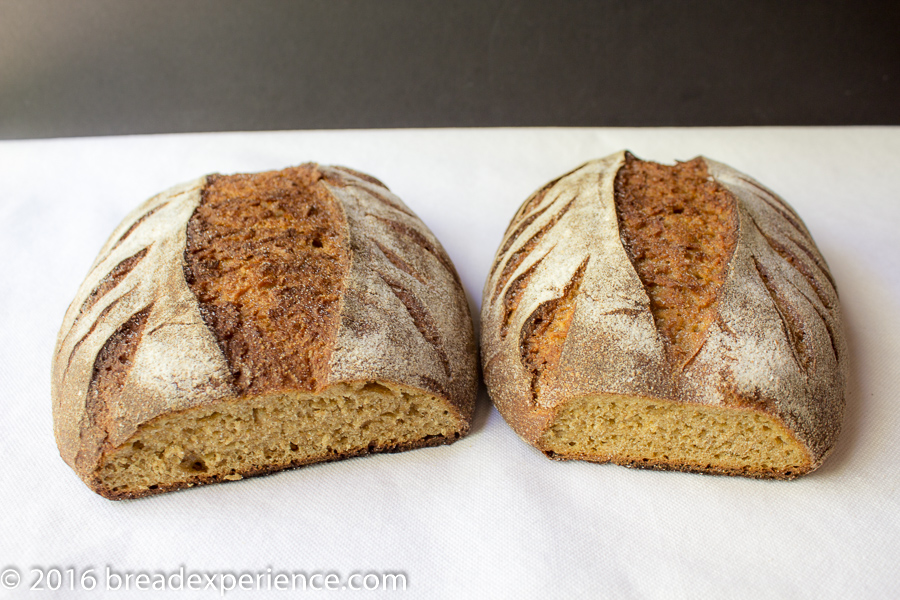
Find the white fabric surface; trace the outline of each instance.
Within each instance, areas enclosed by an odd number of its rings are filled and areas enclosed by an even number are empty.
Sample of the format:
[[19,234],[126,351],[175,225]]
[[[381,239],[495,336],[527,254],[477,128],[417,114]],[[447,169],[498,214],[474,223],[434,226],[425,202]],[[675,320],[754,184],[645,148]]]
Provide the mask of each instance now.
[[[136,571],[292,572],[404,572],[407,592],[357,592],[355,597],[630,598],[896,598],[900,587],[900,385],[900,197],[900,128],[874,128],[617,129],[533,129],[240,133],[0,142],[0,461],[0,568],[17,567],[23,581],[15,591],[0,589],[0,597],[31,597],[32,568],[97,568],[99,590],[67,592],[67,597],[152,597],[148,592],[104,592],[103,570]],[[750,174],[788,200],[801,214],[833,271],[843,305],[851,365],[844,430],[833,454],[816,474],[788,482],[632,470],[616,466],[548,460],[514,435],[481,391],[472,434],[451,446],[354,459],[133,501],[111,502],[91,493],[58,456],[52,433],[49,387],[50,356],[63,313],[105,238],[129,210],[155,193],[204,173],[270,170],[311,160],[348,166],[378,176],[432,228],[456,264],[476,315],[483,283],[505,227],[520,203],[540,185],[586,160],[627,148],[642,158],[667,162],[703,154]],[[261,597],[261,592],[232,590],[227,597]],[[218,596],[211,590],[171,596]]]

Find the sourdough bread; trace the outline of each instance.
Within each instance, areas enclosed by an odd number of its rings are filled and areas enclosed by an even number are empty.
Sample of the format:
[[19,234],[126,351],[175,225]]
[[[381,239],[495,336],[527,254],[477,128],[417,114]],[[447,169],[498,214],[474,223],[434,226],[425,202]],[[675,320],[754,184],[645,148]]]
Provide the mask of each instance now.
[[467,301],[454,267],[437,239],[406,205],[375,178],[344,168],[309,164],[276,172],[199,178],[150,199],[127,217],[107,241],[64,317],[53,358],[52,395],[55,434],[61,456],[93,490],[109,498],[132,498],[198,484],[234,479],[325,460],[453,442],[469,430],[477,382],[476,349]]
[[623,152],[585,164],[540,189],[523,203],[506,232],[483,291],[481,355],[489,393],[502,415],[520,436],[552,458],[612,462],[628,466],[790,479],[817,468],[832,449],[841,427],[848,359],[837,292],[827,266],[800,217],[786,202],[745,174],[703,157],[673,166],[656,165]]

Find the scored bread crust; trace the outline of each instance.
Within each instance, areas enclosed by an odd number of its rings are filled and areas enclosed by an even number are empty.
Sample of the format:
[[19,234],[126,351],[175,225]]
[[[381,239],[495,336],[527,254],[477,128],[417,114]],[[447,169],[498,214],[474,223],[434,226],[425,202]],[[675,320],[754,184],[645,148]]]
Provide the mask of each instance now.
[[[717,294],[716,314],[700,347],[685,365],[673,365],[667,357],[666,344],[655,323],[650,298],[623,244],[616,213],[615,178],[630,156],[624,151],[585,164],[543,187],[525,201],[511,222],[497,255],[483,292],[481,348],[484,375],[492,400],[513,429],[525,440],[552,457],[610,461],[633,466],[787,478],[818,468],[833,446],[841,427],[847,371],[847,350],[842,331],[840,305],[828,268],[798,215],[783,200],[751,178],[723,164],[701,157],[710,177],[735,198],[737,242]],[[556,455],[542,440],[569,401],[596,395],[618,395],[710,407],[752,411],[772,417],[803,447],[809,459],[792,472],[732,470],[654,458],[639,461],[620,456]],[[531,340],[533,320],[542,307],[566,305],[572,312],[564,332]],[[537,343],[556,358],[537,371],[530,369],[526,351]]]
[[[187,226],[213,176],[204,176],[152,197],[124,219],[104,245],[64,317],[53,355],[51,389],[55,435],[61,456],[91,488],[108,497],[134,497],[216,480],[199,474],[194,480],[137,494],[104,489],[97,474],[105,456],[124,445],[141,427],[157,418],[238,398],[240,394],[220,340],[208,325],[197,297],[185,279]],[[409,208],[376,179],[346,168],[308,164],[302,166],[320,192],[329,195],[339,209],[342,250],[349,257],[340,292],[338,317],[321,337],[326,340],[327,374],[302,391],[317,393],[339,383],[378,381],[400,389],[421,391],[443,400],[457,420],[459,437],[469,431],[477,386],[477,352],[467,300],[455,269],[438,240]],[[101,403],[90,391],[106,374],[97,372],[100,354],[110,339],[133,340],[131,366],[122,383]],[[439,436],[421,441],[351,453],[390,451],[454,441]],[[248,476],[286,467],[261,467],[239,474]]]

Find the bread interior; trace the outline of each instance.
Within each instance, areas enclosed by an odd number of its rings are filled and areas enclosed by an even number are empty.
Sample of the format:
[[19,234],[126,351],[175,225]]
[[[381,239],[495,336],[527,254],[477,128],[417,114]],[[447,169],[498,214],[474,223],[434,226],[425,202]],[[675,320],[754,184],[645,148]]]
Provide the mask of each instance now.
[[237,399],[162,416],[143,425],[127,443],[108,454],[98,471],[100,492],[109,497],[132,497],[200,482],[241,479],[243,475],[267,472],[294,466],[370,452],[387,451],[452,441],[464,433],[461,419],[446,401],[426,393],[387,383],[374,381],[330,386],[321,394],[290,392]]
[[768,415],[749,409],[715,407],[622,395],[597,395],[573,399],[566,403],[544,435],[538,447],[558,458],[574,458],[602,462],[613,462],[630,466],[668,468],[769,477],[790,478],[810,470],[810,460],[807,452],[778,420]]

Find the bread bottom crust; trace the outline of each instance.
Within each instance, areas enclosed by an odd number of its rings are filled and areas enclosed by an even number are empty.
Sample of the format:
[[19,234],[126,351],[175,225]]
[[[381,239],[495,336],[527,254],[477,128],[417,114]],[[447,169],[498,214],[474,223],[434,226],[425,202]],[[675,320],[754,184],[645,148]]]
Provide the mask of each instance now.
[[129,492],[114,492],[109,488],[103,485],[99,478],[95,478],[87,484],[97,493],[110,500],[120,500],[135,499],[197,486],[218,483],[228,483],[245,479],[317,464],[382,453],[394,453],[428,447],[432,447],[450,444],[459,439],[460,435],[452,437],[440,435],[426,437],[416,442],[386,446],[372,446],[340,454],[323,455],[322,457],[276,465],[271,465],[236,473],[241,478],[235,478],[229,474],[225,474],[213,476],[197,476],[190,480],[166,485],[152,486],[143,491]]
[[747,468],[728,468],[711,465],[711,464],[703,467],[686,463],[662,461],[645,458],[632,460],[609,457],[601,457],[586,455],[563,455],[550,451],[542,451],[548,458],[558,461],[579,460],[601,464],[613,464],[633,469],[663,471],[674,471],[712,475],[736,476],[759,479],[792,480],[813,470],[810,466],[806,468],[802,467],[789,471],[783,471]]

